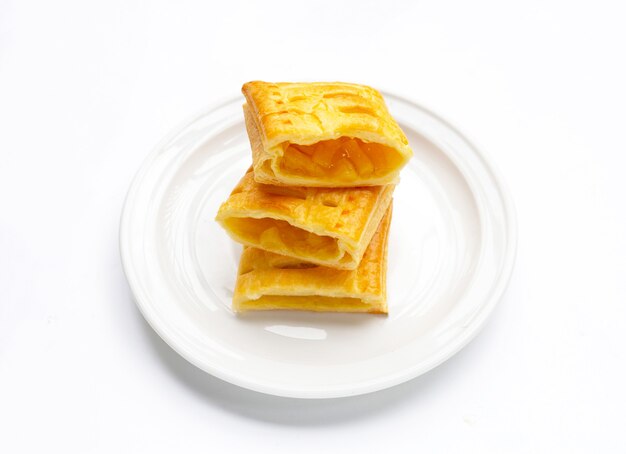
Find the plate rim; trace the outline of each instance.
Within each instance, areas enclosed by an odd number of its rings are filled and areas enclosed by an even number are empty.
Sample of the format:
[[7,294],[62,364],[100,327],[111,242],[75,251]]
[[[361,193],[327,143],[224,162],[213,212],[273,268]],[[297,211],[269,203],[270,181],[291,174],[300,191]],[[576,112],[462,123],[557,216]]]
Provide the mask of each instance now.
[[145,295],[138,288],[137,279],[132,270],[128,240],[129,235],[127,226],[133,206],[132,198],[139,188],[143,176],[164,146],[188,126],[203,117],[225,106],[241,100],[241,96],[223,97],[178,124],[162,137],[142,161],[134,175],[125,196],[119,221],[119,250],[122,268],[136,305],[146,322],[169,347],[196,367],[215,377],[234,385],[250,390],[280,397],[311,399],[339,398],[366,394],[395,386],[415,378],[433,369],[453,356],[471,342],[482,330],[497,304],[502,298],[508,286],[515,264],[518,237],[517,214],[513,200],[498,168],[483,148],[476,145],[476,141],[440,115],[407,97],[385,90],[380,91],[386,99],[396,99],[427,114],[452,131],[468,145],[480,160],[482,166],[490,175],[499,196],[506,221],[506,238],[503,263],[498,276],[485,303],[483,303],[468,328],[440,350],[429,360],[404,368],[400,371],[377,378],[360,382],[356,385],[347,384],[322,389],[318,388],[314,390],[261,382],[221,368],[199,362],[195,357],[171,339],[166,329],[156,322],[156,316],[150,312],[150,304],[144,300]]

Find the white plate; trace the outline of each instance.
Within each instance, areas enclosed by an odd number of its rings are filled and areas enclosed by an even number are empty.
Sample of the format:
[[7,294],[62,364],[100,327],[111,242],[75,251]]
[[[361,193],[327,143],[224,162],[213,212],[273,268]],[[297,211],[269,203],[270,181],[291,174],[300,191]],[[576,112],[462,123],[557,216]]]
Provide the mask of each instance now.
[[198,367],[228,382],[264,393],[301,398],[339,397],[376,391],[409,380],[440,364],[469,342],[480,329],[505,289],[514,262],[516,227],[511,202],[484,156],[450,125],[432,113],[399,97],[385,94],[388,106],[408,137],[415,155],[402,173],[402,180],[395,192],[388,261],[388,316],[278,312],[252,313],[237,317],[230,308],[240,249],[213,220],[219,206],[251,163],[250,151],[241,109],[243,99],[234,99],[202,114],[165,140],[149,156],[131,184],[121,220],[120,247],[126,276],[141,312],[152,327],[173,349]]

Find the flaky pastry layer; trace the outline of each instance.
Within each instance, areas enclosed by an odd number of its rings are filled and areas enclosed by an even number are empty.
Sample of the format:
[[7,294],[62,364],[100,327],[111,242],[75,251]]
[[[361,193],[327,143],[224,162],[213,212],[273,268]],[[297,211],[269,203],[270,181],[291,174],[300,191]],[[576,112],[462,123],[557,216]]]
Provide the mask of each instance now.
[[216,219],[234,240],[246,245],[325,266],[340,269],[356,269],[367,247],[391,201],[394,185],[351,188],[315,188],[275,186],[257,183],[252,172],[250,168],[220,208]]
[[407,138],[390,114],[380,93],[371,87],[345,83],[269,83],[257,81],[244,84],[242,89],[247,101],[244,110],[246,126],[252,149],[255,178],[258,182],[277,185],[296,185],[318,187],[340,187],[382,185],[396,183],[401,169],[412,155]]

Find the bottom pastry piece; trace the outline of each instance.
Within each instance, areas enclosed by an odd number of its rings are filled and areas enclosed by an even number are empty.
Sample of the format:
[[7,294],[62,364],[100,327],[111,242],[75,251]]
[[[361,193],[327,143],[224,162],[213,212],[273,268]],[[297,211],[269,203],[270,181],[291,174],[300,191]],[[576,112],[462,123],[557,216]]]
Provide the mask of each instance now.
[[328,312],[361,312],[387,314],[386,289],[387,247],[392,208],[390,204],[356,270],[343,270],[321,266],[251,247],[246,246],[241,257],[233,299],[233,309],[237,312],[268,310],[290,310]]

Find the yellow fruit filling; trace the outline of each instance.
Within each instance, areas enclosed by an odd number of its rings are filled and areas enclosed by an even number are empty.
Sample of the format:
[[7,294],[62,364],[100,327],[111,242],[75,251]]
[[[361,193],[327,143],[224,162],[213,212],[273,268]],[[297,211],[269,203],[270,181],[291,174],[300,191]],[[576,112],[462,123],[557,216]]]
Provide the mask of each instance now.
[[[321,236],[293,226],[286,221],[267,218],[230,218],[224,221],[233,234],[239,237],[242,242],[273,252],[285,255],[292,255],[300,257],[314,257],[321,260],[335,260],[339,254],[339,249],[337,239],[327,236]],[[347,254],[343,259],[349,260]]]
[[283,157],[280,162],[280,167],[283,173],[306,177],[331,178],[337,181],[346,182],[383,177],[401,166],[403,159],[399,152],[390,147],[375,143],[370,143],[354,138],[343,137],[336,140],[321,141],[311,145],[285,144]]

